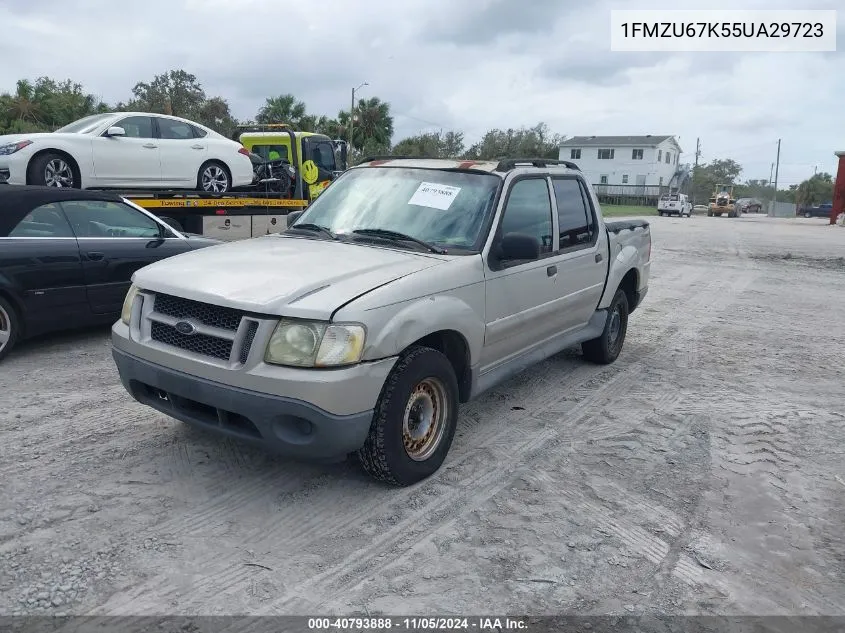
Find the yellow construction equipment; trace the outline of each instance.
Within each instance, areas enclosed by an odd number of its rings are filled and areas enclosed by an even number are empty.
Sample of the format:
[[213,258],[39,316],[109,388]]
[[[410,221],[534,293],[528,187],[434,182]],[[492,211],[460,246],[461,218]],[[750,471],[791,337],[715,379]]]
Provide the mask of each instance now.
[[736,205],[736,200],[733,193],[734,185],[728,185],[718,184],[709,201],[708,217],[717,216],[721,216],[726,213],[728,217],[736,217],[741,214]]

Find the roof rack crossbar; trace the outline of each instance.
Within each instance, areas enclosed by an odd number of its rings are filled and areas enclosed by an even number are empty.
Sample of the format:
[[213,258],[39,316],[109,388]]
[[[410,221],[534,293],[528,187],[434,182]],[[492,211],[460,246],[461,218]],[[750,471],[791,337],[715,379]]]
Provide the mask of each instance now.
[[503,159],[499,161],[496,171],[510,171],[521,165],[528,165],[540,168],[551,166],[561,166],[580,171],[580,167],[576,164],[570,161],[542,158],[513,158],[509,159]]

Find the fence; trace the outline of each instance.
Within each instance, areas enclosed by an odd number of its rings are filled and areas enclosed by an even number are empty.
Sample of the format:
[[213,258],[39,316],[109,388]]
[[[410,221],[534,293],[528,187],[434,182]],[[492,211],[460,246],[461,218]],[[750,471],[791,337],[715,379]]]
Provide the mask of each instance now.
[[669,193],[669,186],[647,185],[623,185],[593,184],[592,186],[601,204],[615,205],[646,206],[656,207],[661,194]]
[[767,208],[767,213],[769,217],[796,217],[796,206],[794,203],[782,202],[775,202],[769,201]]

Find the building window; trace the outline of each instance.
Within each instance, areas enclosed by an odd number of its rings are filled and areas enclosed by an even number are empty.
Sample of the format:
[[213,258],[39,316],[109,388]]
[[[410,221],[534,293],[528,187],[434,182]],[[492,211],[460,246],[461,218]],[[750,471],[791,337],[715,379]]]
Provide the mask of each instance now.
[[666,155],[665,162],[666,164],[670,164],[671,158],[671,152],[667,152]]
[[575,160],[577,160],[581,158],[581,150],[580,148],[578,149],[571,149],[570,154],[570,159]]
[[660,162],[662,161],[662,150],[658,150],[658,156],[657,161]]
[[609,160],[613,159],[615,151],[614,149],[598,149],[598,159]]
[[608,176],[606,175],[601,175],[600,178],[600,184],[604,185],[608,184]]
[[625,174],[622,177],[622,184],[627,184],[628,182],[628,176],[629,175]]
[[642,149],[633,149],[632,152],[632,159],[635,160],[642,160],[644,155],[644,150]]
[[659,186],[662,186],[663,184],[663,179],[662,175],[659,179]]

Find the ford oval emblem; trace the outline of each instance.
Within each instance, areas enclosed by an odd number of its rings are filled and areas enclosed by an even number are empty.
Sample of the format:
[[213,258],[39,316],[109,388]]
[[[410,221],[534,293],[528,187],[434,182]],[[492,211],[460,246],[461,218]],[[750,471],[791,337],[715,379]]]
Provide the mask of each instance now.
[[196,333],[196,328],[194,324],[188,321],[179,321],[174,326],[177,332],[183,335],[189,336]]

